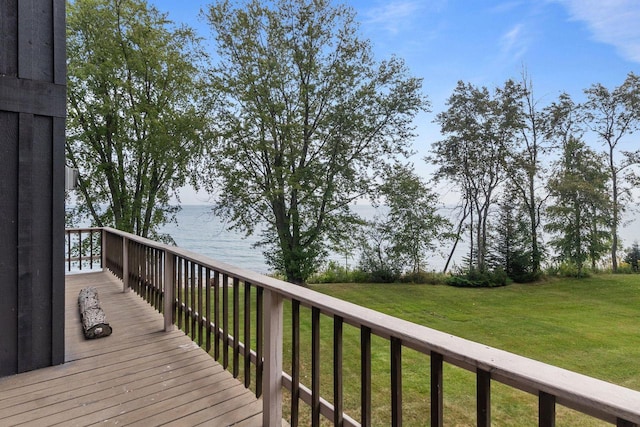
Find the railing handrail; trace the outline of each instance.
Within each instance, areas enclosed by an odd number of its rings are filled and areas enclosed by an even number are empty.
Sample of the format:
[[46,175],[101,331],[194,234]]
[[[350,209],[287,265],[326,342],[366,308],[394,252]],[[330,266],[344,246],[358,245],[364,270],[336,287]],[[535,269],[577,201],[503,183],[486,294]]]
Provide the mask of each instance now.
[[436,353],[443,356],[444,361],[473,372],[480,370],[490,372],[490,378],[518,389],[537,395],[541,392],[554,396],[557,403],[612,423],[619,419],[640,425],[640,392],[601,380],[455,336],[404,320],[355,304],[248,270],[230,265],[191,251],[137,236],[108,227],[97,228],[141,244],[190,261],[240,280],[276,293],[285,299],[299,301],[301,305],[318,309],[325,315],[341,317],[344,322],[359,328],[366,327],[374,334],[388,339],[392,338],[399,339],[402,345],[426,354]]

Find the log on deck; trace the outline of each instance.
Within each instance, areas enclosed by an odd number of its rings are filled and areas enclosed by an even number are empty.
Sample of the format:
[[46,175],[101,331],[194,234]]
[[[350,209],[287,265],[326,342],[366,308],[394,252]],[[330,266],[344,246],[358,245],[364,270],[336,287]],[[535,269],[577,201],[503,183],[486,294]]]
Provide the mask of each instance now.
[[[65,364],[12,376],[0,378],[0,425],[63,425],[67,426],[100,424],[115,425],[197,425],[202,424],[219,426],[236,425],[261,426],[262,402],[179,330],[163,333],[163,317],[134,293],[122,293],[122,283],[109,272],[67,275],[66,284]],[[108,313],[115,332],[110,336],[99,340],[86,340],[83,335],[77,304],[77,295],[82,287],[93,286],[98,288],[101,304]]]

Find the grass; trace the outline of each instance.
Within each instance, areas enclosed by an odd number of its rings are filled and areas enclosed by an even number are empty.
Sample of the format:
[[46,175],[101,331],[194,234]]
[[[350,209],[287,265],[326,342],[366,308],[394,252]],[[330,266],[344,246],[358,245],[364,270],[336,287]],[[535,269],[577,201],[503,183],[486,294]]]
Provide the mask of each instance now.
[[[634,389],[640,390],[640,340],[638,329],[638,308],[640,304],[640,275],[598,275],[584,279],[554,279],[543,283],[522,285],[516,284],[500,288],[480,289],[408,284],[334,284],[312,285],[312,289],[426,326],[468,339]],[[429,357],[403,347],[403,419],[406,426],[428,425],[429,408]],[[445,426],[475,425],[475,374],[445,364],[444,384]],[[492,386],[492,421],[495,426],[537,426],[537,397],[494,382]],[[389,341],[373,336],[372,345],[372,388],[374,425],[390,425]],[[346,413],[360,420],[360,381],[359,330],[344,324],[344,386]],[[333,320],[323,315],[321,319],[321,395],[331,402],[333,394],[332,372]],[[301,382],[310,388],[310,361],[311,311],[301,307]],[[577,426],[609,425],[558,406],[557,417],[558,425]],[[284,370],[290,372],[291,360],[290,304],[286,302],[284,320]],[[300,403],[301,425],[309,425],[310,414],[306,404]],[[288,417],[289,403],[285,402],[285,418]],[[322,425],[332,425],[326,419]]]
[[[315,290],[432,328],[627,387],[640,390],[640,338],[638,331],[638,308],[640,304],[640,275],[598,275],[584,279],[556,279],[537,284],[515,285],[490,289],[478,289],[406,284],[382,284],[314,285]],[[425,425],[424,414],[428,412],[428,358],[404,349],[403,384],[405,425]],[[475,425],[475,376],[453,366],[445,370],[445,425]],[[495,425],[537,425],[537,399],[533,396],[494,383],[492,412]],[[383,379],[374,385],[374,405],[381,409],[377,425],[389,425],[388,414],[388,344],[382,341],[375,350],[374,369]],[[564,425],[608,425],[564,409],[558,409],[558,423]],[[345,363],[351,363],[350,369],[357,371],[359,364],[345,357]],[[324,337],[329,352],[332,337]],[[330,387],[326,396],[331,396]]]

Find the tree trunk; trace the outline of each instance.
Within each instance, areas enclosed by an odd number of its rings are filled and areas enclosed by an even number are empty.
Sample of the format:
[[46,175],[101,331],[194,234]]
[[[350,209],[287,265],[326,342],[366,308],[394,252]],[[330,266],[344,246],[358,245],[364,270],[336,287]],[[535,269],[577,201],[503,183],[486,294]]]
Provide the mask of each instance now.
[[86,339],[105,337],[112,333],[112,329],[106,320],[106,316],[99,303],[98,294],[96,287],[88,287],[81,290],[78,297],[78,302],[83,330]]

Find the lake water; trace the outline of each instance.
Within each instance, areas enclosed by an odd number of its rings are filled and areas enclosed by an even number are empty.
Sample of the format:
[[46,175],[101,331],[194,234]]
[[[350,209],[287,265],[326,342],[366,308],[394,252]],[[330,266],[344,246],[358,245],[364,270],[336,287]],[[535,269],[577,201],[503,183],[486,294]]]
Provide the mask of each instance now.
[[[161,231],[170,234],[178,246],[210,257],[217,260],[261,273],[268,273],[271,269],[266,265],[262,251],[265,249],[252,246],[259,240],[259,236],[250,236],[246,238],[240,233],[228,230],[227,224],[213,214],[209,205],[183,205],[181,211],[176,215],[177,223],[167,224]],[[629,221],[636,215],[629,215],[621,233],[623,247],[627,248],[635,241],[640,240],[640,228],[635,221]],[[426,260],[428,269],[442,270],[446,259],[446,254],[450,249],[450,243],[446,243],[444,247],[440,248]],[[376,212],[376,208],[366,204],[358,204],[350,207],[355,213],[366,219],[372,219]],[[347,265],[351,268],[357,265],[357,253],[345,258],[344,254],[332,253],[329,258],[343,265]],[[467,249],[467,243],[460,242],[454,261],[458,263]],[[446,216],[450,214],[450,209],[443,209],[441,213]]]
[[[210,205],[183,205],[181,210],[176,215],[177,223],[166,224],[160,231],[171,235],[178,246],[210,257],[217,260],[261,273],[267,273],[271,270],[266,263],[263,254],[264,248],[253,246],[259,240],[259,236],[250,236],[245,238],[243,234],[228,230],[228,225],[212,213]],[[375,208],[369,205],[353,205],[352,209],[359,215],[370,220],[375,214]],[[356,258],[350,257],[345,260],[344,255],[332,254],[329,258],[343,264],[347,263],[351,269],[357,262]]]

